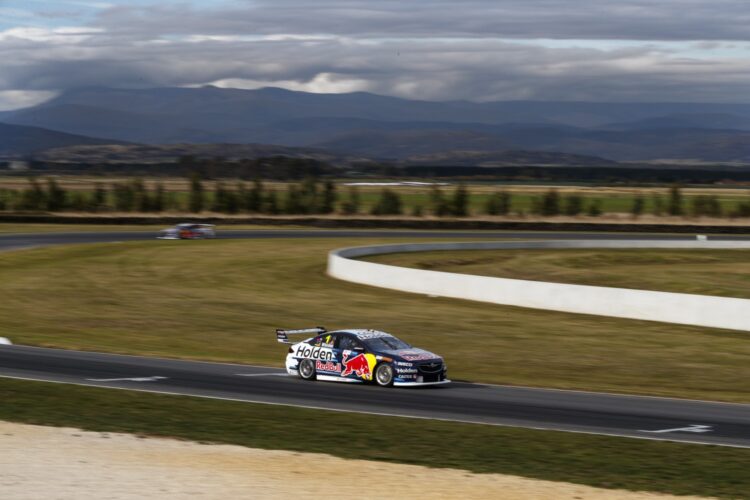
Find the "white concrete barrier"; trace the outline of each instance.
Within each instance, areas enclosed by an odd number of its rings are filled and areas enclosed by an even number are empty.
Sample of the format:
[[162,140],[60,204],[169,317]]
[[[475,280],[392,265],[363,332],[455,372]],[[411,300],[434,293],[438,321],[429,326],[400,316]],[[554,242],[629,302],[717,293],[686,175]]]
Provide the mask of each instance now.
[[539,309],[720,328],[750,331],[750,300],[744,299],[652,291],[564,284],[490,277],[414,269],[356,260],[360,257],[392,253],[450,250],[487,250],[565,248],[654,249],[750,249],[750,241],[678,241],[587,240],[581,241],[481,242],[431,243],[384,245],[341,249],[330,252],[328,258],[328,274],[336,278],[357,283],[415,293]]
[[12,342],[8,339],[4,337],[0,337],[0,345],[12,345]]

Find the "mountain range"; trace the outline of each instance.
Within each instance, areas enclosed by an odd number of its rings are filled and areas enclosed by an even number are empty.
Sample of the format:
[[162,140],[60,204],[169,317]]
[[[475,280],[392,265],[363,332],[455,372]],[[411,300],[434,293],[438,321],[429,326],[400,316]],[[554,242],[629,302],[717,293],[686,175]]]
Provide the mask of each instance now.
[[[436,102],[404,99],[361,92],[340,94],[316,94],[272,88],[253,90],[229,89],[208,86],[199,88],[122,89],[92,88],[70,91],[37,106],[0,114],[1,122],[82,136],[77,144],[101,144],[106,141],[145,144],[268,144],[324,150],[337,154],[412,162],[466,160],[523,151],[599,157],[617,161],[690,160],[713,162],[750,162],[750,104],[674,103],[635,103],[504,101],[480,103],[465,101]],[[51,135],[49,148],[45,140],[29,140],[18,151],[29,153],[29,143],[35,143],[40,150],[59,146],[64,137]],[[13,142],[3,137],[9,129],[0,129],[0,145]]]
[[72,146],[87,145],[95,146],[99,145],[122,144],[122,142],[110,139],[95,138],[56,131],[38,127],[23,126],[0,123],[0,156],[22,156],[29,155],[52,148],[63,148]]

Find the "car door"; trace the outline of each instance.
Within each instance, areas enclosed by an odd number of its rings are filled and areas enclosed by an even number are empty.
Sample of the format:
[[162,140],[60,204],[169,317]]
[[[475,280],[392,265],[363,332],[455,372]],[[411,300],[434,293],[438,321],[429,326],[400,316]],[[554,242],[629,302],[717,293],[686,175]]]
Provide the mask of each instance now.
[[363,342],[359,339],[352,335],[342,335],[337,345],[338,351],[341,357],[341,376],[345,378],[368,381],[372,379],[372,373],[375,363],[375,356],[371,354],[366,353],[366,348]]
[[315,361],[315,368],[317,373],[326,376],[339,376],[341,371],[340,356],[337,352],[335,346],[337,339],[337,335],[332,333],[324,333],[312,339],[311,344],[313,348],[311,352],[311,356]]
[[352,336],[347,334],[338,334],[335,343],[335,353],[337,361],[339,365],[339,375],[343,378],[353,378],[344,374],[345,367],[344,363],[351,355],[354,345],[354,340]]

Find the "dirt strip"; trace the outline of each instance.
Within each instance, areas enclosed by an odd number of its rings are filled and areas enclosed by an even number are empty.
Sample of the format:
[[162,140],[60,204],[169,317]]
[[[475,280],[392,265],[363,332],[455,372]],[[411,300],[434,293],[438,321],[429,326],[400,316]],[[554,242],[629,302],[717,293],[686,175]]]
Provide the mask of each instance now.
[[564,483],[535,480],[497,474],[473,474],[465,471],[335,458],[327,455],[253,449],[238,446],[205,444],[158,438],[144,438],[132,435],[90,432],[67,428],[56,428],[0,422],[0,496],[5,500],[141,499],[237,499],[314,498],[331,496],[361,500],[388,497],[408,497],[535,500],[582,499],[655,499],[678,498],[664,495],[607,490]]

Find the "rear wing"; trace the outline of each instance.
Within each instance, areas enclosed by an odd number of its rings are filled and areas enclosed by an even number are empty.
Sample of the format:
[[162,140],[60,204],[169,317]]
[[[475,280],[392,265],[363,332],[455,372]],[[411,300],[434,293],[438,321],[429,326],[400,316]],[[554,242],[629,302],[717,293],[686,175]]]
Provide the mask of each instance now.
[[276,329],[277,341],[280,343],[289,344],[293,343],[289,340],[288,335],[303,334],[321,334],[327,331],[325,327],[318,327],[307,329],[288,330],[280,329]]

